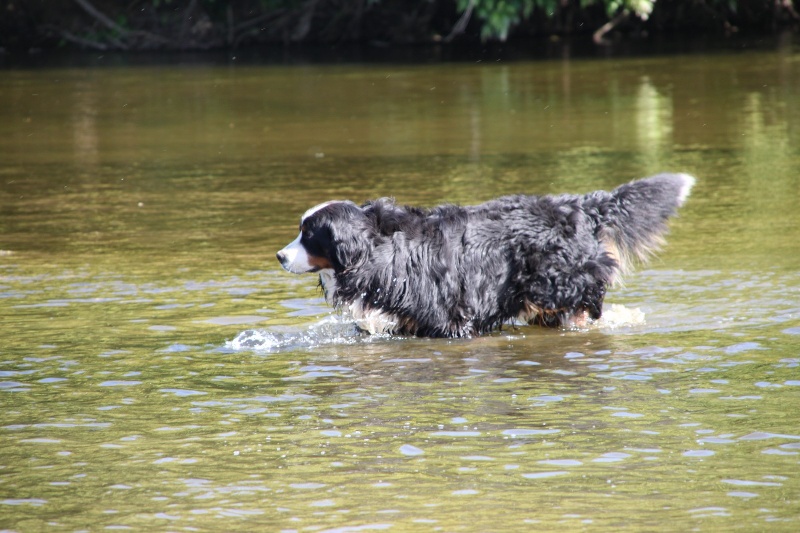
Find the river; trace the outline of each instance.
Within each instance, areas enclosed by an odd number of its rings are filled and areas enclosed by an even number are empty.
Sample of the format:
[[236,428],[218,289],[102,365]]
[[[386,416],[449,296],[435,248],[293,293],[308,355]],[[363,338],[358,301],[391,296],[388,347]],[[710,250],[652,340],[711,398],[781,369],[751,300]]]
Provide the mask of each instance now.
[[[800,522],[800,46],[791,43],[774,49],[509,61],[311,63],[94,61],[92,66],[5,67],[0,75],[0,530],[321,531],[748,530],[797,531]],[[386,195],[408,204],[475,203],[510,193],[544,194],[605,189],[660,171],[691,172],[699,181],[658,256],[629,275],[605,299],[609,318],[582,331],[556,331],[520,325],[479,339],[447,340],[364,336],[325,305],[314,277],[282,272],[274,253],[295,237],[299,217],[307,208],[330,198],[368,199]]]

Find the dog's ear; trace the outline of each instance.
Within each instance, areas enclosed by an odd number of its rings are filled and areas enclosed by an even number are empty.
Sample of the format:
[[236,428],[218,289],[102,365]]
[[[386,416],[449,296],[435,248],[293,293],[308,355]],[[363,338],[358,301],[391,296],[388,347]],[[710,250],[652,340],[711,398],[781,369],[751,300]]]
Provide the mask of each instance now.
[[371,226],[368,218],[362,209],[354,204],[347,206],[344,216],[334,221],[331,225],[332,236],[334,244],[334,253],[332,258],[336,272],[340,272],[357,268],[363,264],[369,259],[373,247],[372,236],[375,230]]
[[368,256],[368,252],[364,248],[367,244],[364,239],[352,235],[347,238],[337,239],[335,253],[335,270],[338,272],[352,270],[357,268],[365,262]]

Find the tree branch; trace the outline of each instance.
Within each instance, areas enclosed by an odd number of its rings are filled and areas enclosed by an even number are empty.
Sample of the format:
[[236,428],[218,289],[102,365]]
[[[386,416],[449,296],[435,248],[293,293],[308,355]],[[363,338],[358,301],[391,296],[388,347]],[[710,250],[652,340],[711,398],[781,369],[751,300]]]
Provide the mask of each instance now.
[[608,44],[608,40],[604,37],[616,27],[627,19],[629,15],[628,10],[623,10],[618,13],[608,22],[595,31],[593,35],[593,40],[595,44],[602,45]]
[[781,7],[788,12],[791,17],[796,21],[800,21],[800,16],[796,10],[795,10],[793,5],[792,0],[779,0]]
[[180,29],[179,36],[179,42],[184,42],[185,37],[189,30],[192,18],[192,14],[195,9],[197,4],[197,0],[191,0],[189,4],[185,10],[183,14],[183,22]]
[[48,25],[46,28],[55,30],[61,37],[67,41],[77,44],[82,47],[96,50],[105,51],[109,49],[108,45],[101,42],[96,41],[77,36],[67,31]]
[[123,36],[127,35],[130,32],[117,24],[107,16],[98,10],[87,0],[74,0],[82,9],[105,26],[110,29],[117,32]]
[[251,27],[274,18],[278,18],[286,13],[284,9],[277,9],[274,11],[270,11],[250,19],[244,21],[235,25],[234,32],[238,34]]
[[311,28],[311,24],[315,11],[318,0],[308,0],[302,8],[302,13],[291,35],[291,41],[298,42],[303,41],[307,36]]
[[[119,35],[121,39],[127,40],[132,36],[137,36],[142,38],[151,43],[167,44],[171,41],[163,36],[144,31],[134,31],[126,29],[114,22],[113,20],[93,6],[88,0],[74,0],[83,10],[106,27]],[[131,47],[117,39],[108,36],[108,40],[116,47],[120,49],[126,50]],[[136,49],[142,46],[135,46]]]
[[474,8],[475,0],[470,0],[466,9],[462,15],[453,27],[448,35],[444,38],[444,42],[450,42],[458,35],[462,34],[466,29],[471,17]]

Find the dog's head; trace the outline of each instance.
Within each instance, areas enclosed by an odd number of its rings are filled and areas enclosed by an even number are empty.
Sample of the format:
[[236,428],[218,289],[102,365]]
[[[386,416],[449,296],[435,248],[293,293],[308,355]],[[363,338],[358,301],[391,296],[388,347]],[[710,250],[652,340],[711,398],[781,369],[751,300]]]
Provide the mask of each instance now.
[[369,245],[367,221],[362,208],[349,201],[330,201],[318,205],[305,212],[301,219],[300,232],[297,238],[277,253],[277,257],[283,268],[290,272],[298,274],[328,270],[338,273],[355,268],[363,262],[368,255]]

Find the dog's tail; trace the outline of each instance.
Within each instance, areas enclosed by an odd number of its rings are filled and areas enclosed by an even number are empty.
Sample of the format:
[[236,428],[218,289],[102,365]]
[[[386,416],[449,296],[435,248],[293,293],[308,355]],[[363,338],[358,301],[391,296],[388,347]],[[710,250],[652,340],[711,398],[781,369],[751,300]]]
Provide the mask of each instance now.
[[598,234],[602,242],[607,246],[609,254],[617,261],[620,270],[623,274],[629,270],[635,260],[645,261],[665,243],[664,236],[668,230],[667,222],[688,197],[695,182],[695,178],[687,174],[664,173],[625,184],[609,192],[592,193],[586,196],[584,206],[596,217]]

